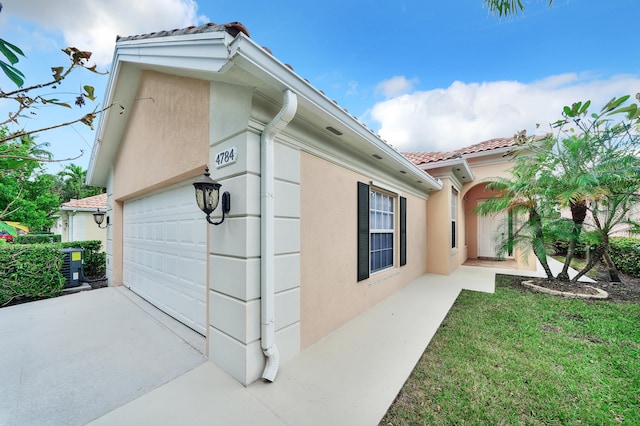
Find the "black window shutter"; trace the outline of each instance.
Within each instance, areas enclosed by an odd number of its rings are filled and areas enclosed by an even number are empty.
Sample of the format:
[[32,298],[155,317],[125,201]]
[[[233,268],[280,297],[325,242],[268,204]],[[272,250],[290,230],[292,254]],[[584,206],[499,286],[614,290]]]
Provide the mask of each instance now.
[[358,281],[361,281],[369,277],[369,236],[370,228],[369,219],[370,215],[369,208],[369,201],[370,197],[369,192],[369,185],[361,182],[358,182],[358,251],[358,259],[357,263],[358,275]]
[[406,250],[407,246],[406,235],[406,197],[400,197],[400,266],[406,265]]

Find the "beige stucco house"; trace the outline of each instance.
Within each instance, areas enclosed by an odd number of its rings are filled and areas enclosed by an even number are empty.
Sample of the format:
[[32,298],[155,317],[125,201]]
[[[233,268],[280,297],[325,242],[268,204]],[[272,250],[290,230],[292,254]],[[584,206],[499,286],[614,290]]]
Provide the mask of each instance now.
[[450,152],[412,152],[403,154],[427,173],[443,182],[443,189],[432,194],[428,203],[428,215],[429,255],[427,259],[427,271],[442,274],[449,274],[468,259],[491,259],[506,258],[515,261],[518,269],[535,270],[536,260],[532,252],[524,252],[516,247],[512,253],[501,254],[497,248],[497,241],[503,239],[504,235],[514,231],[518,219],[505,212],[489,216],[478,216],[475,212],[476,207],[490,197],[497,194],[487,188],[487,181],[495,177],[509,177],[514,151],[519,149],[514,138],[497,138]]
[[[108,187],[107,273],[110,285],[124,285],[207,338],[207,357],[245,385],[261,378],[273,380],[278,368],[300,352],[426,272],[449,273],[468,258],[484,254],[478,240],[478,222],[471,212],[473,205],[486,196],[479,181],[504,166],[499,147],[485,151],[475,150],[437,161],[423,161],[402,155],[265,49],[254,42],[241,24],[232,23],[118,38],[104,104],[115,105],[101,116],[88,173],[88,184]],[[196,204],[192,183],[203,174],[205,167],[231,196],[231,208],[222,225],[210,226]]]
[[96,225],[93,214],[99,209],[106,212],[107,206],[107,194],[100,194],[95,196],[87,197],[80,199],[73,199],[61,205],[53,232],[61,235],[61,242],[67,242],[93,240],[100,240],[102,243],[102,250],[106,248],[107,233],[105,228],[101,228]]

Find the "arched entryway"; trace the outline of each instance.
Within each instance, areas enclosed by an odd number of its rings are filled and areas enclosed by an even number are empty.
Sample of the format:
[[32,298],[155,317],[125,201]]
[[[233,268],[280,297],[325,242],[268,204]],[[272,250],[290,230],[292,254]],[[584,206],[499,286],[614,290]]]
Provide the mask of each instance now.
[[509,238],[512,234],[513,226],[513,221],[510,215],[506,212],[502,212],[494,215],[480,216],[476,214],[476,207],[497,193],[495,191],[487,189],[487,183],[480,183],[468,189],[463,196],[465,209],[465,229],[467,244],[467,259],[495,259],[501,257],[512,258],[514,254],[511,249],[506,252],[501,254],[499,248],[499,241],[504,240],[505,237]]

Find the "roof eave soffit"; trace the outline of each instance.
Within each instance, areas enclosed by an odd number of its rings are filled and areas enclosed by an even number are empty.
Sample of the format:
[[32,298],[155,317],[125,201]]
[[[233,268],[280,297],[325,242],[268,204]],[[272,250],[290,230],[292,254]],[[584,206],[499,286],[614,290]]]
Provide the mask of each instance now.
[[474,174],[468,162],[463,157],[431,163],[427,163],[420,165],[421,169],[429,173],[436,178],[454,176],[462,183],[467,183],[472,182],[475,178]]

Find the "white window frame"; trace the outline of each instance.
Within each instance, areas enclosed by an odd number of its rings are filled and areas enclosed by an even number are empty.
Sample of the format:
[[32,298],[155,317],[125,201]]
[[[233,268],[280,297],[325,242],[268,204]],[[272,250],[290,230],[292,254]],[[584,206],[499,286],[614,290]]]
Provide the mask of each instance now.
[[369,267],[370,273],[374,274],[395,267],[397,229],[396,226],[397,198],[395,195],[370,187],[370,202],[369,207],[370,221],[370,225]]

